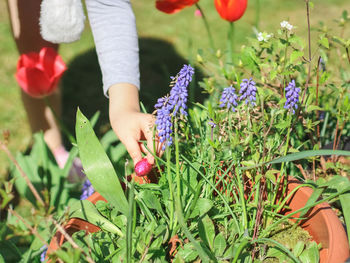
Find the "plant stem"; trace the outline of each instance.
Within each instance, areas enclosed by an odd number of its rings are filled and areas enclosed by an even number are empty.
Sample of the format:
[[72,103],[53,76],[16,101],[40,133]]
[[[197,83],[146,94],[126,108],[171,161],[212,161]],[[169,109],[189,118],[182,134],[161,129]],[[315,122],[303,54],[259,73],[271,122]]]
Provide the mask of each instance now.
[[307,12],[307,16],[308,32],[308,64],[308,74],[307,79],[305,84],[305,88],[303,94],[301,102],[303,104],[309,84],[311,72],[311,62],[312,58],[311,51],[311,37],[310,20],[310,15],[309,4],[309,0],[305,0]]
[[81,253],[85,254],[87,262],[91,263],[95,263],[94,262],[90,256],[80,247],[77,244],[72,238],[65,230],[56,220],[51,217],[52,218],[50,218],[57,229],[64,237],[72,246],[75,249],[77,249],[82,252]]
[[[286,113],[288,114],[287,117],[289,118],[289,122],[287,136],[284,153],[283,157],[284,156],[286,156],[288,151],[289,142],[290,138],[290,133],[292,130],[291,123],[292,119],[291,114]],[[277,193],[280,185],[280,181],[279,180],[276,187],[276,191],[275,191],[273,196],[272,203],[274,204],[277,197]],[[282,162],[281,168],[280,171],[280,177],[283,182],[284,180],[283,181],[284,172],[284,168],[285,162]],[[282,195],[284,194],[285,188],[283,188],[282,191]]]
[[30,180],[27,175],[17,161],[8,148],[6,144],[1,141],[0,140],[0,145],[1,149],[5,152],[8,157],[16,167],[18,169],[19,173],[26,182],[29,188],[33,194],[35,198],[42,207],[46,207],[45,203]]
[[45,239],[38,233],[37,229],[32,227],[28,222],[15,211],[11,208],[10,209],[9,207],[8,212],[20,220],[31,232],[34,235],[47,247],[49,246]]
[[[178,200],[181,200],[181,188],[180,171],[180,166],[179,161],[180,163],[179,156],[179,148],[178,131],[178,127],[177,118],[175,118],[174,124],[175,142],[175,154],[176,172],[176,178],[177,192],[177,196]],[[181,210],[182,212],[182,202],[180,202],[179,207]]]
[[[286,43],[284,55],[283,67],[283,71],[282,72],[286,71],[285,70],[287,57],[288,47],[289,41],[288,36],[288,32],[286,29]],[[286,86],[285,79],[285,74],[283,74],[283,77],[282,84],[284,88]],[[283,97],[286,95],[282,94],[280,95]],[[282,91],[283,93],[283,89],[281,89]]]
[[215,50],[215,46],[212,35],[210,29],[209,24],[205,15],[202,9],[198,3],[198,1],[195,5],[196,7],[200,12],[202,16],[202,19],[204,23],[208,36],[211,48],[212,48],[214,52]]
[[256,0],[255,17],[255,28],[259,31],[260,14],[260,0]]
[[[321,61],[321,57],[319,57],[317,65],[316,74],[316,106],[318,106],[319,102],[318,103],[319,97],[319,66]],[[321,148],[320,131],[319,123],[318,122],[316,129],[318,141],[319,148]],[[316,114],[316,121],[320,120],[319,119],[319,112],[317,109]]]
[[133,224],[133,219],[134,195],[134,179],[132,179],[129,190],[128,197],[128,208],[126,236],[126,262],[128,263],[132,262],[132,236],[133,230],[132,232]]
[[166,150],[167,168],[167,176],[169,187],[170,196],[171,200],[170,213],[170,220],[169,227],[171,231],[173,228],[174,210],[174,200],[173,185],[171,171],[170,161],[171,156],[171,152],[170,147],[167,147]]
[[[248,227],[247,228],[248,218],[247,213],[245,200],[244,193],[244,184],[243,177],[239,169],[237,165],[235,165],[235,169],[236,177],[238,181],[239,192],[241,203],[242,208],[243,212],[243,219],[242,226],[243,224],[243,228],[245,231]],[[242,176],[242,178],[240,177]]]
[[229,24],[228,39],[228,55],[229,53],[228,63],[232,63],[233,61],[233,55],[234,39],[234,22],[230,22]]
[[350,64],[350,58],[349,49],[350,48],[346,47],[346,52],[349,64]]

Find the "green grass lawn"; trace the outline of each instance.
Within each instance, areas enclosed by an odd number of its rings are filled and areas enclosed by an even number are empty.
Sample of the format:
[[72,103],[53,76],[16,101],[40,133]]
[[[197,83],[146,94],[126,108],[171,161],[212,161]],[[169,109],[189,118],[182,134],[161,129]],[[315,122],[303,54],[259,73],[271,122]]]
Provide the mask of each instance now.
[[[162,13],[155,9],[153,1],[139,1],[133,0],[133,5],[136,16],[140,42],[140,62],[142,90],[141,98],[150,112],[157,97],[162,96],[168,92],[168,86],[169,76],[176,74],[181,65],[194,58],[199,48],[209,49],[209,42],[201,19],[194,16],[195,7],[187,8],[177,14],[169,15]],[[98,65],[90,30],[87,26],[81,40],[75,43],[62,45],[59,51],[69,68],[62,80],[63,98],[63,118],[68,127],[73,130],[77,105],[88,116],[92,116],[97,110],[101,111],[101,117],[96,130],[101,134],[109,128],[107,111],[108,101],[102,94],[101,74]],[[13,153],[24,150],[31,144],[31,136],[25,113],[21,103],[19,89],[15,81],[14,76],[18,56],[10,30],[6,5],[5,1],[0,1],[0,131],[9,130],[11,135],[9,147]],[[306,13],[304,0],[261,0],[260,24],[259,30],[269,32],[274,31],[278,28],[281,21],[288,20],[295,26],[298,34],[306,37]],[[350,2],[346,0],[317,0],[311,14],[312,25],[316,25],[323,20],[331,29],[334,24],[332,20],[339,17],[344,9],[350,11]],[[216,47],[225,50],[228,23],[220,18],[215,9],[213,1],[201,0],[199,3],[205,12],[212,30]],[[246,43],[246,38],[253,36],[252,26],[255,22],[256,0],[251,0],[246,13],[241,20],[237,21],[235,27],[236,52],[241,45]],[[4,153],[0,151],[0,181],[5,178],[9,163]],[[317,33],[313,30],[312,37]]]

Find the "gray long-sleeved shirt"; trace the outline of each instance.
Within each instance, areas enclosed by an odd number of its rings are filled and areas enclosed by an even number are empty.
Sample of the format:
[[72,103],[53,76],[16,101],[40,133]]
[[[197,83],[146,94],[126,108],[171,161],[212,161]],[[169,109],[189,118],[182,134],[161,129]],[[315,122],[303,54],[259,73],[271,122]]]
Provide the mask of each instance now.
[[138,89],[140,85],[139,76],[139,56],[138,39],[134,14],[129,0],[85,0],[94,39],[99,62],[101,68],[103,79],[103,90],[105,95],[108,96],[108,90],[111,85],[119,83],[127,83],[134,84]]

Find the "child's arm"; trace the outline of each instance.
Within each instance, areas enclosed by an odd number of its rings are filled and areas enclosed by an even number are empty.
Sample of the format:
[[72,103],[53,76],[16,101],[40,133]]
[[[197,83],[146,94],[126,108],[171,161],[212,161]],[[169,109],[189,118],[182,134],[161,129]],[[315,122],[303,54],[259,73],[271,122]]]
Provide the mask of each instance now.
[[152,150],[153,148],[153,132],[152,128],[154,124],[154,117],[150,114],[140,113],[138,89],[134,85],[127,83],[120,83],[111,86],[109,90],[109,102],[110,100],[109,110],[110,122],[114,131],[125,146],[135,164],[142,158],[141,151],[147,154],[148,163],[154,164],[154,158],[147,150],[139,140],[147,140],[147,147]]
[[109,110],[110,122],[113,129],[121,141],[126,147],[135,164],[142,158],[141,151],[147,153],[148,160],[152,165],[154,161],[153,157],[139,142],[140,139],[146,139],[148,148],[153,150],[152,133],[153,120],[152,115],[140,113],[138,89],[139,87],[139,58],[138,39],[135,20],[131,5],[129,0],[85,0],[96,47],[97,54],[103,77],[103,87],[105,95],[109,96],[110,105]]

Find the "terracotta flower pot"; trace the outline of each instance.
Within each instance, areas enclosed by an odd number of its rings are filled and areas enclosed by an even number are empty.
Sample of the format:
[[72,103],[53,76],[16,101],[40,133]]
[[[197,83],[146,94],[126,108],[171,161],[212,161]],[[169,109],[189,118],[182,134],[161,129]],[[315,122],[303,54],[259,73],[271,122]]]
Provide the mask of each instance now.
[[[350,255],[349,245],[347,236],[344,227],[335,213],[327,203],[321,203],[310,210],[306,215],[307,219],[301,222],[300,224],[304,229],[308,231],[315,241],[322,244],[322,248],[320,252],[320,263],[344,263]],[[302,187],[297,191],[287,203],[287,204],[292,209],[287,214],[297,210],[305,206],[306,203],[312,193],[312,189],[307,187]],[[288,193],[300,184],[300,182],[294,178],[290,178],[288,185]]]
[[[350,255],[348,240],[343,226],[336,214],[327,203],[322,203],[311,209],[306,215],[308,219],[304,220],[300,224],[304,229],[308,231],[315,241],[322,244],[322,248],[320,252],[320,263],[344,263]],[[292,209],[284,212],[287,214],[304,207],[312,193],[312,189],[307,187],[303,187],[298,189],[287,203],[287,205]],[[76,218],[71,218],[64,228],[70,235],[80,230],[85,230],[90,233],[100,231],[98,227],[83,220]],[[57,232],[51,241],[49,246],[48,253],[49,254],[56,250],[64,243],[65,239],[61,233]],[[289,178],[288,192],[290,192],[301,183],[293,178]],[[95,193],[86,200],[88,200],[95,204],[98,200],[106,201],[99,193]],[[298,213],[294,216],[297,217]]]
[[[85,230],[88,233],[93,233],[99,231],[100,229],[99,227],[79,218],[71,218],[64,227],[64,230],[70,235],[81,230]],[[47,255],[51,254],[54,251],[58,250],[66,240],[62,234],[58,231],[57,231],[51,240],[47,251]],[[90,201],[94,204],[96,204],[99,200],[107,202],[98,192],[96,192],[86,199]]]

